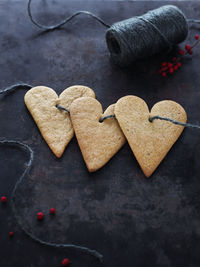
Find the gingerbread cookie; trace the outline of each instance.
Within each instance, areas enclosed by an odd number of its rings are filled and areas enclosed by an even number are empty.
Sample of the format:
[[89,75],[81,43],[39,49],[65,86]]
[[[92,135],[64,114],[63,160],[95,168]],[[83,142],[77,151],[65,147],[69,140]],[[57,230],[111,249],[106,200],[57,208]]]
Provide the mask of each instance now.
[[76,99],[84,96],[95,97],[94,91],[86,86],[73,86],[69,87],[62,92],[59,97],[54,90],[48,87],[42,86],[38,86],[31,89],[26,93],[24,98],[26,106],[33,117],[43,137],[53,152],[58,158],[61,157],[65,149],[65,148],[72,138],[74,134],[73,126],[72,126],[69,114],[66,112],[58,109],[55,105],[60,105],[69,110],[72,102]]
[[167,100],[156,103],[153,107],[150,113],[147,105],[143,99],[135,96],[125,96],[117,101],[114,112],[122,130],[127,139],[130,146],[134,154],[146,177],[149,177],[155,170],[179,137],[184,128],[183,126],[175,125],[170,122],[158,120],[151,121],[150,123],[149,118],[157,115],[160,116],[170,118],[185,123],[187,120],[187,116],[185,111],[182,106],[175,102]]
[[124,144],[126,140],[115,118],[110,118],[106,119],[102,122],[99,122],[101,118],[108,115],[113,114],[114,110],[114,105],[109,106],[103,114],[102,106],[96,99],[89,97],[84,97],[78,99],[73,102],[70,108],[70,115],[77,139],[84,159],[88,169],[90,172],[94,172],[106,164]]

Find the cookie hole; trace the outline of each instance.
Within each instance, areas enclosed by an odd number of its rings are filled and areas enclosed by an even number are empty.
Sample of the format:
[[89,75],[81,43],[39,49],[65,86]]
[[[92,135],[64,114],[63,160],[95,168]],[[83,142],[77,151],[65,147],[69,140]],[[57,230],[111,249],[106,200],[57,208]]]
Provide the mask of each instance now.
[[115,118],[115,115],[113,114],[109,115],[108,115],[99,119],[100,124],[101,123],[105,120],[111,118]]
[[58,104],[55,105],[55,106],[57,109],[65,111],[69,114],[70,114],[70,113],[69,109],[64,108],[66,107],[61,106]]
[[152,123],[153,121],[152,117],[149,116],[149,122]]

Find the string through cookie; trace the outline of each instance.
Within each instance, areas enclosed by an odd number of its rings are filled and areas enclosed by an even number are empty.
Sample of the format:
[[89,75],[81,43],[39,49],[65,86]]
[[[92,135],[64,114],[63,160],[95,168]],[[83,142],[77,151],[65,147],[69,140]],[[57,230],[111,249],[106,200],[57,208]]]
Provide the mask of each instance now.
[[[156,119],[167,121],[168,121],[176,125],[179,125],[185,127],[195,128],[200,129],[200,126],[198,125],[188,123],[184,123],[179,121],[174,120],[170,118],[160,116],[156,115],[157,116],[149,117],[149,120],[151,123]],[[116,118],[114,114],[112,114],[107,116],[106,116],[100,119],[100,122],[103,122],[105,119],[110,118]]]
[[67,244],[48,242],[44,241],[34,235],[34,234],[27,230],[21,219],[17,212],[15,204],[16,194],[18,188],[22,182],[25,176],[28,174],[33,163],[34,157],[34,152],[30,146],[19,141],[9,140],[0,140],[0,146],[14,146],[23,150],[28,153],[29,158],[24,171],[22,175],[20,176],[15,185],[11,195],[11,207],[14,215],[19,225],[24,232],[30,237],[34,240],[40,243],[40,244],[54,247],[59,248],[64,248],[75,249],[88,254],[95,257],[101,261],[102,261],[103,257],[103,255],[98,252],[98,251],[90,249],[86,247],[76,245],[72,244]]
[[114,114],[110,114],[112,115],[108,115],[104,117],[100,118],[99,122],[103,123],[102,122],[106,119],[111,118],[116,118]]
[[60,110],[63,110],[66,111],[69,115],[70,113],[69,109],[66,109],[66,108],[62,106],[57,104],[56,107],[57,108]]
[[[1,90],[0,89],[0,94],[7,93],[13,91],[14,91],[21,88],[21,89],[25,89],[28,90],[32,88],[33,88],[33,86],[25,83],[16,83],[16,84],[9,86]],[[70,110],[58,104],[57,103],[56,108],[59,108],[57,109],[65,111],[69,114],[70,114]],[[106,119],[108,118],[115,117],[115,115],[113,114],[109,115],[108,115],[100,119],[100,122],[102,122]]]
[[[157,116],[149,117],[149,121],[152,122],[156,119],[167,121],[168,121],[176,125],[178,125],[186,127],[196,128],[200,129],[200,126],[198,125],[188,123],[184,123],[179,121],[173,120],[173,119],[160,116],[156,115]],[[115,118],[116,120],[116,116],[114,114],[110,114],[110,115],[105,116],[101,118],[100,118],[99,122],[101,123],[106,119],[111,118]],[[70,114],[70,111],[67,109],[59,105],[56,105],[57,108],[61,110],[63,110]]]
[[[186,127],[195,128],[200,129],[200,126],[198,125],[187,123],[183,123],[179,121],[173,120],[173,119],[160,116],[156,115],[157,116],[149,117],[149,121],[152,122],[156,119],[158,119],[168,121],[176,125],[178,125]],[[30,90],[29,89],[33,88],[33,86],[25,83],[16,83],[16,84],[9,86],[4,89],[0,90],[0,94],[6,93],[9,92],[14,91],[21,88]],[[110,114],[110,115],[105,116],[101,118],[100,118],[99,122],[103,123],[102,122],[106,119],[111,118],[116,118],[114,114]],[[70,110],[62,106],[57,104],[56,107],[57,108],[61,110],[65,111],[69,114],[70,114]]]
[[200,129],[200,126],[198,125],[187,123],[185,123],[171,119],[171,118],[164,117],[156,115],[156,116],[151,117],[150,116],[149,121],[152,122],[156,119],[167,121],[168,121],[176,125],[180,125],[181,126],[195,128]]
[[[101,123],[106,119],[111,118],[115,118],[115,115],[113,114],[105,116],[101,118],[100,118],[99,122],[101,122]],[[60,105],[56,105],[56,106],[58,109],[66,111],[69,115],[70,114],[70,110],[67,109]]]

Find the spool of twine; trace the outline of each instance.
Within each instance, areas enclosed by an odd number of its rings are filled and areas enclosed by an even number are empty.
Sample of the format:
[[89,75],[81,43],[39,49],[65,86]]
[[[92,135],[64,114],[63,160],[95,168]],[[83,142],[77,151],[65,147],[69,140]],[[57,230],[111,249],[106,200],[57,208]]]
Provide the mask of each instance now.
[[186,39],[188,32],[188,25],[187,20],[185,16],[181,10],[177,7],[172,5],[166,5],[159,8],[152,10],[141,16],[135,17],[115,23],[107,30],[106,35],[106,40],[108,48],[110,52],[111,58],[114,63],[123,66],[129,65],[134,61],[148,57],[154,55],[163,51],[170,50],[176,45]]

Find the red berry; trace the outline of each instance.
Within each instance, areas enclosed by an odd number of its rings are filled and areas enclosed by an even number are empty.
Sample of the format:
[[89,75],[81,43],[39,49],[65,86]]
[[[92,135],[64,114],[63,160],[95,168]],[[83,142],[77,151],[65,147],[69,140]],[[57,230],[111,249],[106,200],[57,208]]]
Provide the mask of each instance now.
[[182,55],[184,55],[185,51],[184,53],[184,50],[180,49],[182,50],[179,50],[179,54]]
[[55,208],[51,208],[50,210],[50,214],[54,215],[56,211]]
[[169,70],[169,74],[170,72],[172,74],[174,71],[173,67],[172,69],[171,67]]
[[63,259],[62,264],[62,266],[67,266],[71,263],[70,262],[68,258],[64,258],[66,259]]
[[175,67],[174,65],[174,67],[175,72],[178,68],[177,64]]
[[171,62],[168,62],[168,66],[170,69],[173,65]]
[[185,48],[187,51],[191,50],[191,46],[190,45],[186,45]]
[[177,65],[180,69],[181,66],[181,63],[179,62],[178,61]]
[[166,77],[167,73],[166,75],[166,72],[162,72],[162,76],[165,77]]
[[1,199],[1,200],[2,203],[6,203],[7,201],[7,197],[6,196],[2,196]]
[[163,63],[160,65],[165,66],[167,65],[167,62],[161,62]]
[[44,214],[42,212],[38,212],[37,215],[37,219],[39,220],[43,220],[44,218]]
[[197,33],[195,36],[196,41],[197,40],[199,39],[199,35]]
[[175,61],[178,59],[175,57],[173,57],[172,60]]
[[165,71],[168,69],[167,65],[166,67],[164,67],[160,70]]
[[14,232],[9,232],[9,236],[12,237],[14,234]]
[[188,50],[188,52],[191,56],[193,53],[193,51],[192,50]]

